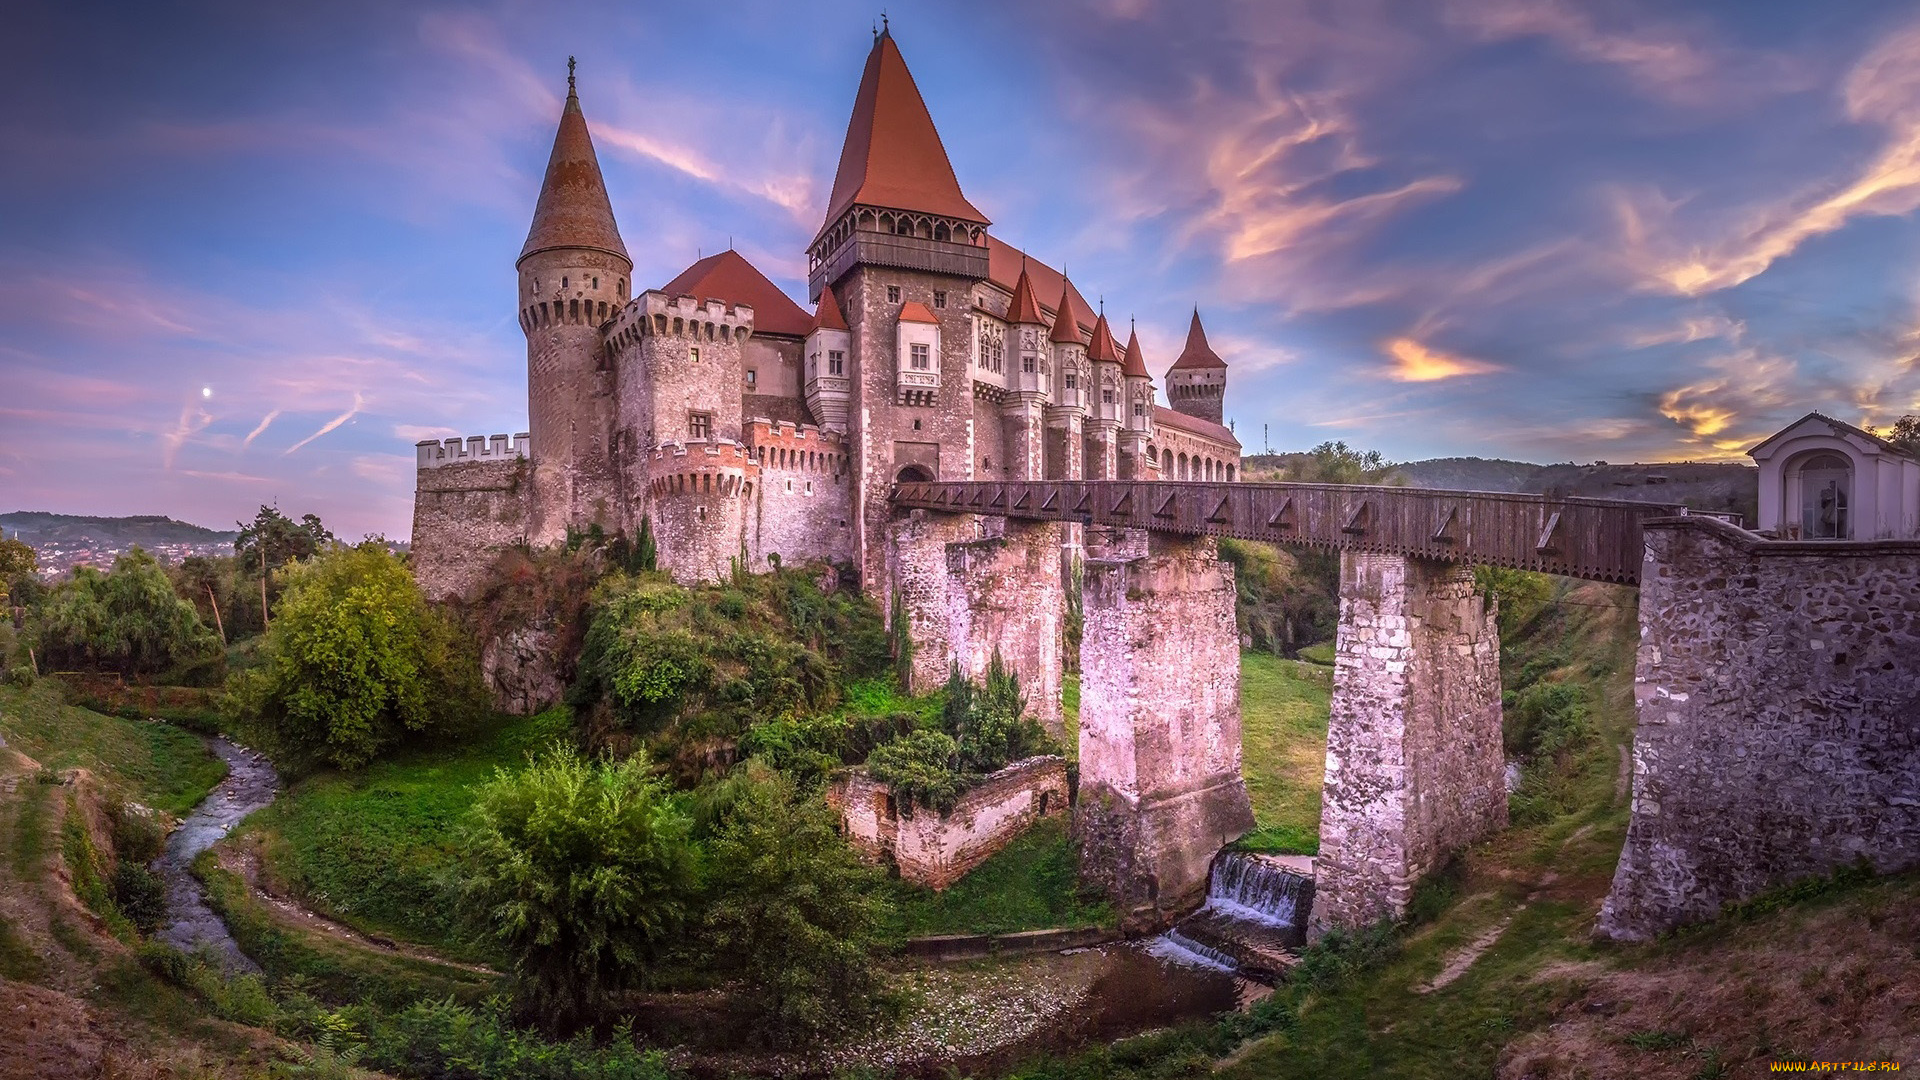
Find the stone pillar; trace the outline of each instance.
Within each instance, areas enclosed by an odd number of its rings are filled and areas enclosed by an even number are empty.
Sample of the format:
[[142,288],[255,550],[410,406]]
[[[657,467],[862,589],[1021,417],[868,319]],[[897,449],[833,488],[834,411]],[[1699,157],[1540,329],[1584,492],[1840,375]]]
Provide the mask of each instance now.
[[1334,928],[1354,929],[1403,915],[1413,885],[1456,851],[1507,825],[1498,637],[1494,609],[1477,594],[1469,567],[1399,556],[1345,553],[1342,557],[1340,607],[1312,928],[1316,936]]
[[1084,426],[1085,450],[1083,462],[1083,478],[1089,480],[1109,480],[1118,478],[1118,466],[1119,422],[1112,420],[1087,420]]
[[1219,560],[1213,539],[1154,536],[1147,554],[1132,558],[1090,559],[1085,563],[1077,832],[1081,841],[1081,878],[1115,897],[1126,930],[1148,930],[1168,924],[1203,901],[1212,860],[1219,849],[1250,830],[1254,822],[1242,776],[1238,653],[1232,569]]
[[[954,655],[947,555],[947,545],[977,538],[978,516],[914,510],[891,521],[887,547],[887,601],[890,619],[905,619],[905,639],[912,644],[907,684],[909,693],[924,693],[945,684]],[[891,627],[897,636],[902,628],[896,625]]]
[[1007,478],[1015,480],[1036,480],[1046,478],[1045,456],[1046,444],[1045,404],[1039,393],[1017,392],[1008,395],[1001,405],[1001,419]]
[[947,545],[948,644],[963,675],[976,682],[983,681],[996,652],[1019,678],[1030,712],[1057,739],[1065,736],[1061,705],[1063,619],[1066,605],[1059,560],[1061,524],[1007,519],[1002,536]]

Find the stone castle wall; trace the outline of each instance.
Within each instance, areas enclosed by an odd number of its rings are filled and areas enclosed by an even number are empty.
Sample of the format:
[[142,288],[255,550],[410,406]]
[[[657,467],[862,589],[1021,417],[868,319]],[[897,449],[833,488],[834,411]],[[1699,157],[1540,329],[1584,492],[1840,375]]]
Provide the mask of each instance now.
[[649,498],[659,566],[680,584],[725,581],[735,560],[741,557],[746,510],[757,483],[757,470],[746,447],[726,439],[662,445],[652,452]]
[[851,464],[844,439],[816,428],[755,418],[748,420],[747,439],[759,464],[759,479],[746,515],[746,545],[755,571],[768,568],[767,555],[776,554],[787,565],[817,560],[837,563],[851,561],[853,548]]
[[841,814],[843,833],[869,860],[892,860],[903,880],[936,889],[946,889],[1042,818],[1068,812],[1067,762],[1059,756],[1043,756],[1012,763],[965,792],[947,814],[921,807],[900,807],[890,788],[858,769],[835,778],[827,797]]
[[1458,850],[1507,825],[1498,637],[1494,610],[1476,593],[1471,568],[1399,556],[1345,553],[1342,561],[1335,679],[1330,718],[1313,923],[1316,933],[1333,927],[1356,928],[1403,915],[1413,886]]
[[471,594],[500,548],[528,537],[533,529],[533,470],[528,459],[514,457],[476,460],[418,469],[410,557],[414,577],[428,596],[439,601]]
[[1060,570],[1061,526],[1055,523],[1008,520],[1001,536],[946,545],[948,642],[962,674],[974,682],[983,681],[996,653],[1018,677],[1030,714],[1057,738],[1066,735],[1061,710],[1063,621],[1066,609],[1064,583]]
[[1600,921],[1600,932],[1619,939],[1643,939],[1684,923],[1713,918],[1724,906],[1808,875],[1820,875],[1863,859],[1882,873],[1920,865],[1920,542],[1768,542],[1718,521],[1684,518],[1649,524],[1640,598],[1641,642],[1637,659],[1633,807],[1627,839]]

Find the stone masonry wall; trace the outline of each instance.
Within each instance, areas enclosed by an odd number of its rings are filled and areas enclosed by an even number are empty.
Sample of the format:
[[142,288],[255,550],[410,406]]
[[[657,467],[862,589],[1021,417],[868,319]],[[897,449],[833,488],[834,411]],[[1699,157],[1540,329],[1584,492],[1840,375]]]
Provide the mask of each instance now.
[[1454,852],[1506,826],[1498,638],[1494,611],[1476,593],[1470,568],[1406,557],[1347,553],[1342,556],[1340,608],[1312,929],[1317,934],[1332,928],[1356,928],[1403,914],[1413,885]]
[[1203,901],[1213,856],[1252,827],[1253,819],[1241,771],[1239,664],[1232,569],[1219,560],[1214,540],[1153,535],[1146,555],[1128,559],[1088,558],[1083,583],[1084,629],[1080,659],[1082,674],[1076,831],[1081,839],[1081,878],[1114,896],[1129,931],[1167,925]]
[[438,601],[470,595],[500,548],[531,535],[534,526],[532,466],[525,458],[446,465],[417,472],[410,559],[415,578],[428,596]]
[[1066,760],[1054,755],[1018,761],[991,775],[962,795],[953,809],[944,814],[922,807],[906,807],[904,814],[890,788],[858,769],[838,777],[829,788],[828,800],[841,814],[843,834],[870,860],[892,859],[904,881],[944,890],[1017,837],[1041,817],[1066,813],[1069,803]]
[[949,580],[946,590],[949,647],[964,676],[982,682],[996,652],[1018,677],[1031,714],[1058,739],[1066,734],[1061,713],[1063,620],[1065,611],[1065,590],[1060,568],[1061,526],[1055,523],[1007,520],[1001,536],[946,546]]
[[1633,804],[1627,839],[1598,927],[1608,937],[1636,940],[1716,915],[1725,904],[1863,859],[1883,873],[1920,865],[1920,542],[1768,542],[1723,523],[1695,517],[1649,523],[1641,588]]
[[811,426],[800,427],[754,418],[748,421],[748,441],[759,464],[759,475],[746,516],[747,546],[755,572],[768,569],[767,555],[776,553],[787,566],[815,560],[839,563],[851,560],[853,548],[850,464],[845,440]]
[[913,649],[908,675],[909,691],[918,695],[945,684],[955,654],[949,590],[954,586],[947,559],[947,545],[976,539],[979,519],[976,515],[946,514],[915,510],[888,523],[886,577],[887,595],[899,597],[898,610],[906,620],[906,633]]

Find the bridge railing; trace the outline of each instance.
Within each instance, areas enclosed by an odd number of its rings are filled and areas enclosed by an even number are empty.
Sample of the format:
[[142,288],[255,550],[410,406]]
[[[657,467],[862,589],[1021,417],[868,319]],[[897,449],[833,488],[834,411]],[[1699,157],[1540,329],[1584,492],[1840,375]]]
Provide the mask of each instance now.
[[1358,485],[1167,481],[989,481],[897,484],[891,499],[900,507],[1200,535],[1224,536],[1333,550],[1394,554],[1517,568],[1594,580],[1637,584],[1644,550],[1642,521],[1688,513],[1680,504],[1590,498]]

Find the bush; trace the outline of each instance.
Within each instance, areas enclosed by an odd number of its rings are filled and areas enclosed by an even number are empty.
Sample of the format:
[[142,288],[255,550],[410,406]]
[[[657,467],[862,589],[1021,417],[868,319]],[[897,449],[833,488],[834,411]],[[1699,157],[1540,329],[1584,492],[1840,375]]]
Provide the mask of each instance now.
[[114,799],[105,808],[112,827],[112,841],[117,860],[130,861],[143,865],[151,862],[163,852],[166,833],[151,810]]
[[176,595],[166,574],[152,556],[137,548],[117,558],[110,573],[103,574],[90,567],[76,567],[73,578],[57,587],[36,615],[33,632],[43,670],[62,668],[100,668],[127,674],[151,674],[176,665],[219,657],[219,639],[200,621],[196,610]]
[[603,1046],[584,1035],[559,1043],[513,1027],[497,1004],[477,1009],[448,1002],[427,1001],[388,1016],[368,1006],[350,1006],[339,1015],[365,1034],[366,1051],[360,1065],[394,1075],[445,1080],[671,1080],[677,1075],[660,1051],[637,1049],[628,1029],[618,1028]]
[[642,983],[653,961],[682,926],[695,892],[695,857],[688,816],[671,800],[664,784],[648,775],[645,757],[591,761],[562,746],[532,761],[519,773],[500,771],[480,790],[463,843],[466,906],[475,930],[497,942],[513,960],[521,1011],[552,1029],[563,1030],[605,1018],[617,993]]
[[702,937],[712,966],[738,977],[745,986],[736,1000],[755,1037],[776,1045],[805,1043],[867,1023],[888,1004],[875,968],[888,908],[880,892],[881,873],[863,863],[838,834],[836,815],[820,800],[798,791],[789,780],[770,770],[748,770],[734,798],[711,819],[710,870]]
[[1505,706],[1505,745],[1510,754],[1529,760],[1552,760],[1586,745],[1595,737],[1584,688],[1576,684],[1553,682],[1536,682],[1512,694]]
[[942,723],[957,742],[961,769],[969,773],[988,774],[1014,761],[1058,750],[1041,726],[1026,714],[1026,702],[1015,675],[1005,667],[997,651],[991,660],[985,682],[977,688],[962,677],[956,664],[950,671]]
[[1503,639],[1508,638],[1527,625],[1545,609],[1552,595],[1552,579],[1547,575],[1518,569],[1481,565],[1474,569],[1476,584],[1482,594],[1498,603],[1498,629]]
[[904,814],[916,803],[943,812],[951,809],[969,782],[959,769],[959,746],[951,736],[939,731],[922,730],[910,733],[874,750],[867,759],[866,768],[874,778],[890,786]]
[[343,769],[359,767],[407,735],[445,728],[482,708],[478,672],[467,639],[442,615],[431,608],[404,564],[381,544],[370,541],[353,548],[338,548],[288,568],[286,588],[264,645],[264,664],[258,671],[237,673],[230,683],[229,708],[238,721],[255,725],[268,743],[285,756],[319,759]]
[[123,858],[118,863],[108,885],[115,906],[142,935],[149,935],[155,932],[165,920],[167,909],[163,885],[159,877],[140,863]]

